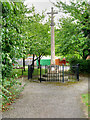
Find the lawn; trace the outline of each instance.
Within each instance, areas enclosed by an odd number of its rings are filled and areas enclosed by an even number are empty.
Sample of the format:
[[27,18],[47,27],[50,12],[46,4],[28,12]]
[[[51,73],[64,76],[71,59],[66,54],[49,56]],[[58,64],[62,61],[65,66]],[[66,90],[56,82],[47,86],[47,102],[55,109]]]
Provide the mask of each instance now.
[[88,117],[90,117],[90,93],[86,93],[88,94],[82,94],[82,101],[87,107],[88,105]]
[[[15,75],[16,73],[17,77],[21,77],[22,75],[22,69],[13,69],[13,75]],[[28,75],[28,68],[25,68],[25,71],[23,71],[23,75],[26,76]]]
[[88,105],[88,94],[82,94],[82,98],[83,104],[84,102],[87,107]]
[[[15,75],[16,73],[17,77],[21,77],[22,75],[22,69],[13,69],[13,75]],[[36,68],[35,68],[33,72],[33,76],[37,76],[40,75],[40,69]],[[25,66],[25,71],[23,71],[23,76],[27,76],[28,78],[28,66]],[[43,70],[42,68],[41,74],[44,74],[45,72],[44,68]]]

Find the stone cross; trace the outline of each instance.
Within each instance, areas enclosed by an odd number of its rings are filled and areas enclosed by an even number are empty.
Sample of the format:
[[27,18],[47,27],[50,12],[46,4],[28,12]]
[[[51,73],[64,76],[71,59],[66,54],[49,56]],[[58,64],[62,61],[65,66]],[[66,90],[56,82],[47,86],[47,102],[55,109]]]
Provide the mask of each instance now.
[[54,24],[55,26],[54,21],[54,14],[58,14],[58,12],[54,12],[53,7],[51,8],[51,12],[46,13],[49,14],[51,14],[51,25],[50,23],[51,27],[51,65],[55,65],[55,46],[54,33]]

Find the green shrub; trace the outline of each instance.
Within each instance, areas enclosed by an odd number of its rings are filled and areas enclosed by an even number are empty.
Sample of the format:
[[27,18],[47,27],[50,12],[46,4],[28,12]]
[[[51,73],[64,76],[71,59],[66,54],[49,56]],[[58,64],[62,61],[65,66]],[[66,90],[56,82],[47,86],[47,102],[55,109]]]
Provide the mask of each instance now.
[[74,57],[70,59],[70,66],[74,66],[78,64],[79,64],[79,72],[82,73],[90,73],[90,60],[87,60],[79,59],[75,57]]

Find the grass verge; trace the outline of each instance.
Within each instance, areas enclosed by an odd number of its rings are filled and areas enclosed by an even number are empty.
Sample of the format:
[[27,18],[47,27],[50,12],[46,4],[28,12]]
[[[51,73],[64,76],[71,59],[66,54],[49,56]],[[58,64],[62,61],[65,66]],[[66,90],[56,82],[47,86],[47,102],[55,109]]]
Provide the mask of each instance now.
[[88,94],[83,94],[81,95],[82,99],[83,104],[84,102],[85,107],[87,107],[89,108],[84,111],[88,114],[89,119],[90,117],[90,98],[89,100],[90,96],[90,93],[86,93]]
[[88,105],[88,93],[86,94],[82,94],[82,101],[87,107]]
[[[13,69],[12,74],[17,76],[18,78],[22,76],[22,69]],[[25,71],[23,71],[23,76],[28,76],[28,68],[25,68]]]

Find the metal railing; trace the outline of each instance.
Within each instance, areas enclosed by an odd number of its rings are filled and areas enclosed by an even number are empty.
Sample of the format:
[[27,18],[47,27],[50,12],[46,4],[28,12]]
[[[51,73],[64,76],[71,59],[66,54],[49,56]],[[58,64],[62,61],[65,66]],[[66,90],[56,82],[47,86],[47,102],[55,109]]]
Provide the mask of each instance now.
[[[78,64],[74,66],[69,66],[71,67],[67,66],[66,66],[63,64],[62,66],[56,65],[42,66],[40,66],[39,70],[37,65],[37,72],[38,80],[40,80],[40,82],[43,81],[54,81],[52,82],[56,81],[61,82],[71,81],[75,81],[75,80],[79,81],[79,64]],[[28,65],[28,79],[32,79],[33,76],[34,78],[33,73],[34,69],[33,68],[31,65]]]
[[[40,82],[43,81],[57,81],[62,82],[75,80],[79,81],[79,65],[68,67],[70,66],[64,66],[64,64],[61,66],[56,65],[44,66],[40,66],[40,77],[39,78]],[[42,69],[46,69],[43,71],[45,71],[42,76],[41,72],[42,74]]]

